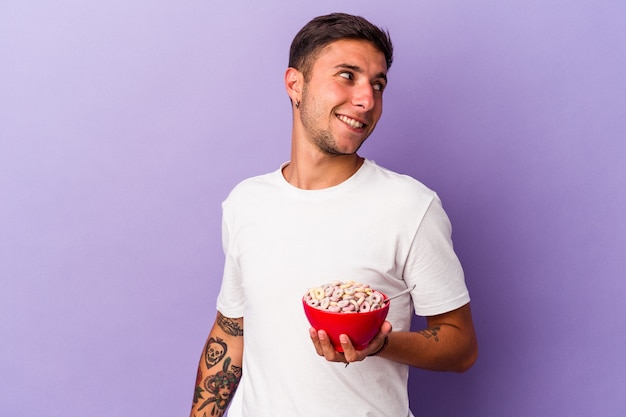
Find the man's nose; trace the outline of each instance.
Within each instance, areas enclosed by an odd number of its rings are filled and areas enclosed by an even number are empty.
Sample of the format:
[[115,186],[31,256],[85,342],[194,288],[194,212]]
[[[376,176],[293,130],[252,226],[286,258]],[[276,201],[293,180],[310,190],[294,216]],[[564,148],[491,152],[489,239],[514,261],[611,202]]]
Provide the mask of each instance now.
[[369,83],[355,86],[353,100],[353,104],[357,106],[362,107],[364,111],[368,111],[372,109],[375,103],[374,92],[373,86],[372,87]]

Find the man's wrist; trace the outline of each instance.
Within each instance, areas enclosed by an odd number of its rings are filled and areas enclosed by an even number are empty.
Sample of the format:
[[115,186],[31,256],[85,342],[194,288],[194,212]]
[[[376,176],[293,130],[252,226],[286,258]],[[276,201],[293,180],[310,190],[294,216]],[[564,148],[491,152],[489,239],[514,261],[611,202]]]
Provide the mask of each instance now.
[[372,353],[367,355],[368,356],[376,356],[383,352],[387,346],[388,344],[388,336],[386,336],[383,342],[383,343],[379,349]]

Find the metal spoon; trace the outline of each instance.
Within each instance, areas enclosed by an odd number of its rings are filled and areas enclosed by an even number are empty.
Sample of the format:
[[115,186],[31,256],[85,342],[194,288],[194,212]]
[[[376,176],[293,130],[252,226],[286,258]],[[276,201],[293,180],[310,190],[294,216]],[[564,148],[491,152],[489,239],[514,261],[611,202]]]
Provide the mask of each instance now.
[[396,298],[409,292],[413,290],[416,286],[417,285],[413,285],[413,287],[409,288],[408,288],[392,296],[387,298],[382,304],[387,303],[391,300]]

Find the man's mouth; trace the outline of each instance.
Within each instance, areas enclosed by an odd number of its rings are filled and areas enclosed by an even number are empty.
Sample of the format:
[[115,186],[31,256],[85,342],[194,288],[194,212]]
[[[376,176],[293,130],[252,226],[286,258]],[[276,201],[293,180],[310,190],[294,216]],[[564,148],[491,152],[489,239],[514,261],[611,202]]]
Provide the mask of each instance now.
[[365,128],[366,124],[356,120],[344,115],[337,115],[338,119],[345,123],[351,127],[356,129],[360,129]]

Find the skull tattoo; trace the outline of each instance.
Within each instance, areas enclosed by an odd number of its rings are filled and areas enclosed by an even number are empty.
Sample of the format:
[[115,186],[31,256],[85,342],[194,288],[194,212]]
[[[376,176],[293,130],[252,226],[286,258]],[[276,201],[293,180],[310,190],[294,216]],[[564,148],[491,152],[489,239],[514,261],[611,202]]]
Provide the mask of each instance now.
[[215,338],[211,337],[207,342],[207,346],[205,350],[205,359],[207,368],[211,368],[218,363],[223,359],[226,353],[227,349],[227,345],[221,338],[217,337]]

